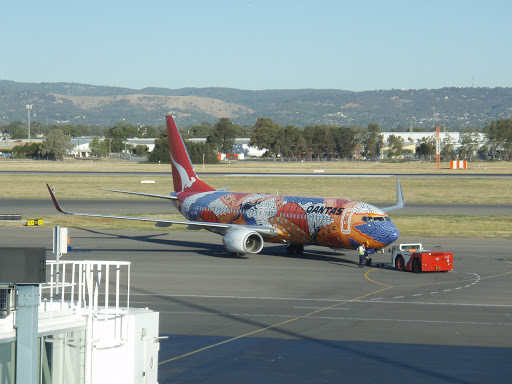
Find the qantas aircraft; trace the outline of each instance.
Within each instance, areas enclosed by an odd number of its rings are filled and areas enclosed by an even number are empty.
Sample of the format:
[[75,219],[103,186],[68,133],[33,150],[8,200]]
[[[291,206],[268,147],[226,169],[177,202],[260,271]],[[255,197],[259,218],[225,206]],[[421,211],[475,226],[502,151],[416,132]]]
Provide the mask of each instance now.
[[357,249],[363,242],[368,249],[378,250],[389,245],[399,238],[399,232],[385,212],[405,207],[400,181],[397,181],[397,200],[394,206],[380,209],[367,203],[335,198],[325,198],[251,193],[229,192],[225,190],[216,190],[199,179],[194,170],[183,141],[171,115],[166,118],[174,191],[167,195],[104,189],[110,191],[166,199],[170,200],[187,221],[85,213],[69,212],[62,209],[52,189],[47,186],[57,210],[65,214],[155,222],[159,226],[169,226],[173,224],[188,225],[190,229],[206,229],[222,236],[224,245],[230,253],[239,255],[259,253],[263,248],[265,242],[286,244],[288,254],[303,254],[304,245],[312,244],[334,248]]

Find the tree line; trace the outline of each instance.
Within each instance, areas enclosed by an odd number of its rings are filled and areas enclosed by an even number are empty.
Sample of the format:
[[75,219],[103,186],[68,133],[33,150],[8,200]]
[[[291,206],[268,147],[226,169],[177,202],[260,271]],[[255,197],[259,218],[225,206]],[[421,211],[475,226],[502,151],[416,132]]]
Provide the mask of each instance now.
[[[193,163],[202,163],[204,154],[206,163],[216,161],[216,153],[231,153],[236,137],[250,137],[249,145],[265,151],[264,156],[268,157],[305,158],[330,157],[343,158],[352,158],[358,154],[367,159],[379,159],[383,154],[384,138],[377,124],[369,124],[366,129],[360,127],[320,126],[308,126],[303,129],[289,125],[283,127],[269,118],[258,118],[255,125],[249,128],[238,126],[224,118],[214,125],[207,123],[192,127],[183,133],[184,138],[199,137],[207,137],[206,143],[194,143],[190,142],[186,144]],[[482,130],[486,137],[485,142],[481,142],[478,129],[469,128],[460,132],[457,150],[450,136],[446,136],[440,144],[440,154],[443,160],[462,159],[473,160],[476,156],[491,158],[508,158],[512,151],[512,119],[503,119],[486,124]],[[418,139],[415,145],[415,157],[427,160],[434,160],[436,153],[436,141],[434,135],[430,134]],[[404,148],[404,138],[391,134],[388,138],[386,155],[390,159],[401,158],[405,155],[412,155],[412,150]],[[150,161],[168,161],[167,139],[165,135],[159,141],[159,150],[150,155]]]
[[[200,137],[206,139],[206,143],[197,143],[187,142],[188,153],[194,163],[201,163],[204,159],[206,163],[216,162],[217,153],[232,153],[236,137],[250,137],[250,145],[265,151],[264,156],[271,157],[303,158],[324,157],[349,158],[357,154],[369,159],[377,159],[383,155],[384,140],[378,124],[369,124],[367,128],[334,126],[308,126],[303,129],[290,125],[282,126],[268,118],[258,118],[253,127],[236,125],[227,118],[221,118],[215,125],[205,121],[201,124],[181,129],[183,139]],[[35,155],[50,156],[58,159],[64,157],[71,146],[70,137],[95,136],[89,145],[93,156],[101,157],[113,153],[128,150],[137,155],[149,155],[149,162],[169,162],[167,139],[165,126],[137,126],[124,122],[118,122],[112,127],[106,127],[78,125],[57,125],[45,126],[35,122],[31,126],[31,136],[44,135],[46,140],[41,144],[30,143],[13,148],[13,153],[20,157],[30,157]],[[469,128],[460,132],[459,145],[456,151],[450,137],[446,137],[441,144],[441,156],[446,160],[457,158],[472,160],[476,154],[493,158],[506,158],[512,153],[512,119],[500,119],[485,125],[481,130],[486,136],[485,142],[481,144],[478,129]],[[433,135],[428,135],[417,141],[415,151],[418,157],[430,160],[436,155],[436,143]],[[20,121],[0,126],[0,130],[5,136],[15,139],[28,137],[28,128]],[[408,153],[404,148],[404,139],[391,134],[388,138],[387,151],[388,158],[400,158]],[[142,145],[134,146],[126,145],[126,138],[141,138],[158,137],[155,143],[155,150],[148,154],[148,148]]]

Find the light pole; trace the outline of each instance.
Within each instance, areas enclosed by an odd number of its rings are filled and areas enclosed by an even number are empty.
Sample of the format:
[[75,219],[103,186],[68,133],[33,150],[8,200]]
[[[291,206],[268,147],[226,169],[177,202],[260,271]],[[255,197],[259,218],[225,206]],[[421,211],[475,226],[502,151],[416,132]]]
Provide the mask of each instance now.
[[30,140],[30,112],[32,109],[33,105],[26,105],[27,112],[28,116],[28,140]]

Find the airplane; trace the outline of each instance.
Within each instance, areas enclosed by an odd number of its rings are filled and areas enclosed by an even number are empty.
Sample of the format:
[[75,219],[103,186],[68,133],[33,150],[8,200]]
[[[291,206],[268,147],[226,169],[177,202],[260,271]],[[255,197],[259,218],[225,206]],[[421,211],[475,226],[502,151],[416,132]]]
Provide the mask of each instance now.
[[280,195],[276,194],[229,192],[225,188],[217,190],[199,179],[195,172],[182,138],[172,116],[166,116],[166,121],[174,191],[167,195],[107,189],[102,190],[170,200],[175,207],[187,220],[175,220],[87,213],[70,212],[63,210],[50,186],[46,183],[56,209],[63,214],[155,222],[157,226],[169,226],[173,224],[187,225],[189,229],[205,229],[222,236],[222,243],[230,254],[235,255],[256,254],[262,251],[265,242],[285,244],[287,253],[291,255],[303,254],[305,245],[317,245],[337,249],[357,249],[362,243],[372,253],[389,245],[399,238],[399,231],[385,212],[405,207],[400,181],[397,179],[397,196],[396,205],[380,209],[370,204],[346,199]]

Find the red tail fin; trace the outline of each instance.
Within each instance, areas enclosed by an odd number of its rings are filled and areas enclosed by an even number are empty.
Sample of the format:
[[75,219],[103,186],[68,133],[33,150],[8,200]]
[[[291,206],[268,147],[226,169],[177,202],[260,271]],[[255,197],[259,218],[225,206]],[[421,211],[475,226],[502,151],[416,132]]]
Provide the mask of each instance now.
[[212,191],[216,190],[200,180],[195,173],[189,156],[172,116],[166,116],[167,129],[168,135],[169,150],[172,166],[172,172],[174,188],[175,192],[201,192]]

